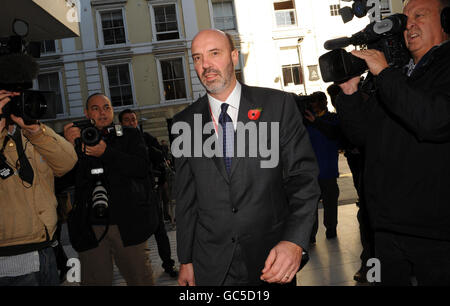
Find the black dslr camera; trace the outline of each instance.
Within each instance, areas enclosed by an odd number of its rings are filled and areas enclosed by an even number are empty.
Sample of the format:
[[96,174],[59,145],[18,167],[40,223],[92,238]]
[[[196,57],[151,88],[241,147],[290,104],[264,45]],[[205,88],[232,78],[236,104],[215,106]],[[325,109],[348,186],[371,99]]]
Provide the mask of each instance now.
[[350,37],[345,37],[329,40],[324,43],[324,48],[331,51],[319,57],[319,63],[322,76],[324,82],[329,82],[342,83],[353,77],[362,75],[368,68],[364,60],[356,57],[342,49],[350,44],[370,49],[375,49],[383,52],[390,67],[400,68],[406,65],[410,59],[410,55],[405,43],[403,33],[406,28],[407,20],[407,16],[403,14],[395,14],[378,21],[370,23],[366,28]]
[[73,122],[73,127],[77,127],[81,130],[80,134],[80,138],[81,142],[88,146],[94,146],[98,144],[102,138],[106,137],[117,136],[123,136],[122,126],[120,125],[110,126],[106,127],[101,131],[95,127],[95,121],[92,119],[87,119]]

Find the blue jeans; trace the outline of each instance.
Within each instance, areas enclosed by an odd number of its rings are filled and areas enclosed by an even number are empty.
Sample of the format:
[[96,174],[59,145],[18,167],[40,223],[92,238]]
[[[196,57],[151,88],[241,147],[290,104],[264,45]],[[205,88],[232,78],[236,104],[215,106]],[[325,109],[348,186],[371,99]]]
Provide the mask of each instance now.
[[56,259],[52,247],[48,247],[38,251],[40,264],[40,271],[24,275],[13,277],[4,277],[0,278],[0,286],[59,286],[59,278],[57,268]]

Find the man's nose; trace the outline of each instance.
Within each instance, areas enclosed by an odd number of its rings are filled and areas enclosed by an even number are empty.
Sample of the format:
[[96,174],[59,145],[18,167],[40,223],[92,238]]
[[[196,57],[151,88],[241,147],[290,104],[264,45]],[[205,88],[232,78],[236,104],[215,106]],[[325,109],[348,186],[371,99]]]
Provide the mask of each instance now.
[[413,19],[414,18],[408,17],[407,19],[406,30],[410,30],[415,24],[415,23]]

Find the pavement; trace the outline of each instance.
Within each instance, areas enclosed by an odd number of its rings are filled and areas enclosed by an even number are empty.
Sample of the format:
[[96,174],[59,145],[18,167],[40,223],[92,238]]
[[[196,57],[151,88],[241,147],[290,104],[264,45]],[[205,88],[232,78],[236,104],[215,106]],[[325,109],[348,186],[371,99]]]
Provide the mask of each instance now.
[[[304,286],[351,286],[358,285],[353,279],[353,274],[359,269],[360,263],[359,256],[361,249],[359,238],[359,226],[356,218],[357,208],[355,204],[357,200],[357,195],[353,185],[352,176],[344,156],[340,153],[339,160],[339,174],[338,183],[340,191],[339,200],[337,238],[330,240],[325,239],[325,230],[322,224],[323,216],[323,210],[319,204],[319,230],[316,237],[317,241],[315,245],[310,246],[310,262],[297,274],[297,286]],[[155,239],[153,235],[149,240],[146,251],[152,266],[154,279],[157,286],[177,286],[177,281],[166,274],[161,266],[162,262],[158,254]],[[176,252],[176,224],[166,223],[166,229],[171,245],[172,257],[175,261],[177,269],[180,268]],[[67,229],[63,226],[61,241],[69,259],[78,257],[77,252],[72,249],[67,234]],[[126,282],[115,265],[113,286],[126,286]],[[77,283],[70,283],[66,281],[63,286],[77,286]]]

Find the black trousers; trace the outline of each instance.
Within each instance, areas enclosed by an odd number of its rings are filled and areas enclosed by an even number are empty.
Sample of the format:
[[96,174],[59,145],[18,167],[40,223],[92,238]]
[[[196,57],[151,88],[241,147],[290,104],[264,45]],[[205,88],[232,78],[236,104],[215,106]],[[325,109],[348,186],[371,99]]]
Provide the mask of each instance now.
[[170,243],[165,227],[162,211],[161,209],[158,209],[159,215],[159,224],[157,229],[155,233],[154,232],[156,243],[157,243],[158,253],[162,261],[162,267],[165,269],[169,269],[173,267],[175,263],[171,256],[171,252]]
[[411,277],[415,275],[418,285],[431,286],[450,286],[450,241],[441,241],[414,237],[384,232],[375,232],[375,256],[380,260],[381,268],[381,285],[386,286],[407,286],[411,285]]
[[[323,220],[324,226],[328,229],[332,230],[336,229],[338,222],[338,206],[339,188],[337,182],[337,178],[332,178],[330,179],[319,179],[318,181],[320,186],[322,202],[324,210],[324,216]],[[312,230],[311,237],[315,237],[317,233],[318,229],[318,216],[316,213],[316,220]]]

